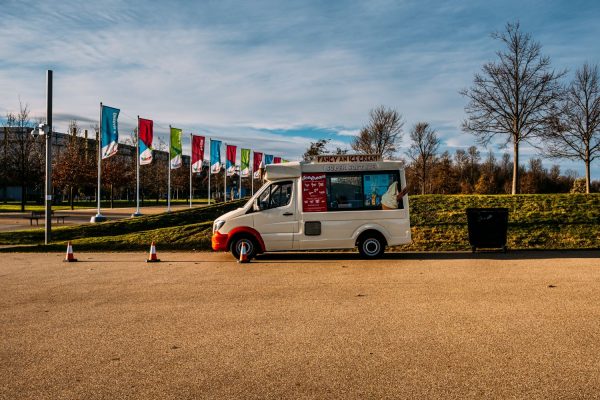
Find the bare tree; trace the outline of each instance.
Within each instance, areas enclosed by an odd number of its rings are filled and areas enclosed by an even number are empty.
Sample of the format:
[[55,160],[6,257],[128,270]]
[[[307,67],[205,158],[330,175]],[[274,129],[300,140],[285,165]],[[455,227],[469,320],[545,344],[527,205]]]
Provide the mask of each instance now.
[[0,188],[2,191],[3,202],[7,202],[7,195],[5,189],[8,185],[10,181],[10,175],[8,170],[9,144],[9,129],[6,125],[2,129],[3,132],[1,145],[0,150],[0,165],[5,166],[2,168],[0,168]]
[[81,130],[76,120],[72,120],[69,124],[69,134],[65,149],[56,155],[52,172],[53,174],[52,179],[55,187],[63,189],[63,192],[67,192],[71,209],[74,209],[74,192],[78,189],[93,185],[96,171],[95,161],[92,157],[88,157],[87,144],[87,139],[80,136]]
[[328,139],[320,139],[315,142],[311,142],[308,148],[303,155],[304,161],[310,161],[314,157],[323,154],[327,153],[326,146],[330,140]]
[[464,149],[457,149],[454,156],[454,161],[456,165],[458,176],[459,184],[463,182],[467,168],[468,162],[468,158]]
[[586,173],[585,182],[585,192],[589,194],[591,181],[590,170],[590,163],[600,156],[600,77],[597,65],[592,66],[586,63],[581,69],[577,70],[575,77],[566,91],[565,96],[551,130],[547,132],[544,151],[545,155],[555,158],[563,158],[584,161]]
[[479,170],[479,163],[481,159],[480,152],[476,146],[470,146],[467,151],[468,157],[469,179],[469,185],[474,186],[478,178]]
[[425,122],[420,122],[414,126],[410,133],[410,136],[412,143],[406,154],[413,160],[418,178],[421,184],[421,194],[426,194],[426,185],[428,181],[429,172],[434,161],[440,144],[440,140],[434,130]]
[[134,172],[135,170],[132,165],[131,157],[120,152],[102,161],[102,184],[108,192],[110,203],[110,208],[114,207],[115,190],[119,192],[134,181]]
[[366,126],[362,128],[359,134],[351,144],[352,149],[357,152],[369,154],[378,154],[384,157],[391,157],[396,151],[396,144],[401,139],[404,122],[402,116],[395,110],[382,105],[370,111],[370,122]]
[[19,101],[19,112],[16,114],[12,113],[8,113],[6,117],[6,126],[13,128],[8,130],[11,134],[8,145],[9,149],[6,155],[6,165],[12,173],[10,173],[21,188],[21,211],[25,211],[25,206],[27,199],[27,187],[41,181],[42,168],[41,163],[41,155],[42,149],[40,145],[36,143],[30,132],[33,125],[30,119],[30,113],[29,106]]
[[541,45],[533,40],[530,34],[521,32],[519,22],[507,24],[504,32],[495,33],[491,36],[506,46],[506,50],[497,52],[498,61],[486,63],[482,69],[482,73],[475,75],[473,86],[459,92],[469,100],[465,108],[468,117],[463,124],[463,130],[475,135],[480,143],[487,145],[495,136],[505,136],[506,144],[513,143],[513,171],[512,194],[519,193],[519,144],[542,134],[554,107],[561,94],[560,79],[565,73],[551,70],[549,58],[541,55]]

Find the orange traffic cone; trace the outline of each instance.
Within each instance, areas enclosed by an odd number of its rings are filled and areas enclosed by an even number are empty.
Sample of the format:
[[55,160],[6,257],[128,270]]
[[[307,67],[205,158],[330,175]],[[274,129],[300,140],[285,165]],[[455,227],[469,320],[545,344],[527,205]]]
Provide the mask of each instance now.
[[150,251],[149,258],[145,261],[148,262],[158,262],[160,261],[157,257],[155,244],[153,240],[150,247]]
[[246,248],[246,243],[242,243],[241,246],[240,253],[240,257],[238,261],[238,263],[249,263],[250,261]]
[[70,240],[67,245],[67,250],[65,260],[64,258],[63,262],[76,262],[77,260],[74,256],[72,246]]

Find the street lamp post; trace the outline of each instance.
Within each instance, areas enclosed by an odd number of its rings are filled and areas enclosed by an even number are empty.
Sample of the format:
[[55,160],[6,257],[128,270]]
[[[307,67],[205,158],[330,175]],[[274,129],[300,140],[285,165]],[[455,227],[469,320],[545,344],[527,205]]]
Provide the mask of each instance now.
[[31,131],[31,133],[34,137],[41,136],[45,136],[46,155],[45,176],[45,242],[46,246],[51,240],[52,192],[51,178],[52,176],[52,165],[51,161],[52,157],[52,145],[51,141],[52,125],[52,92],[53,70],[47,70],[47,101],[46,124],[39,124],[37,128]]
[[45,177],[46,181],[45,200],[45,245],[51,240],[51,224],[52,192],[52,145],[51,141],[52,131],[52,115],[53,83],[53,70],[47,70],[47,106],[46,115],[48,130],[46,137],[46,160]]

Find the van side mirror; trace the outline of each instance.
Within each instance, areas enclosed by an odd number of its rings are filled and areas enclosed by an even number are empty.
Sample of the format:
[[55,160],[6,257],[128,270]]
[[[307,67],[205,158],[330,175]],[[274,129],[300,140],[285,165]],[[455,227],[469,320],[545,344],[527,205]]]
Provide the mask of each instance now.
[[253,206],[253,211],[255,211],[256,212],[261,210],[260,207],[259,200],[257,197],[254,201]]

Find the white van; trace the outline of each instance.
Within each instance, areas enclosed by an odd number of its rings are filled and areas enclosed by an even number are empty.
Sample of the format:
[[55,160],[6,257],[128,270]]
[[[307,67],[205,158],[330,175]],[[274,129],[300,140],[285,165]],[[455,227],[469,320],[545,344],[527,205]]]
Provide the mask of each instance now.
[[266,183],[244,206],[223,215],[216,219],[213,226],[212,247],[214,251],[229,251],[238,259],[242,246],[246,246],[249,258],[264,252],[358,248],[361,255],[367,258],[377,258],[383,254],[385,247],[410,243],[411,239],[408,198],[405,191],[406,184],[404,172],[399,162],[381,160],[380,156],[364,155],[338,155],[334,156],[319,156],[310,162],[294,162],[266,165]]

